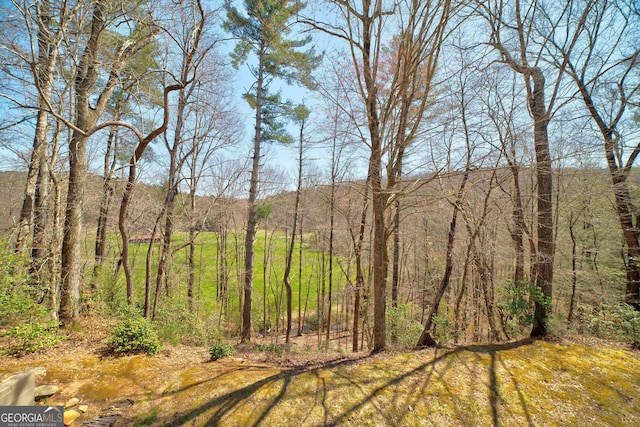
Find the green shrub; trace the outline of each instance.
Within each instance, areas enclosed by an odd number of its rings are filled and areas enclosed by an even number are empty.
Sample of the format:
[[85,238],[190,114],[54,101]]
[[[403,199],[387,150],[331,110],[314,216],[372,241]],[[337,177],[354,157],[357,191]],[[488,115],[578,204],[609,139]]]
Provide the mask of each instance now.
[[504,287],[498,292],[498,301],[497,305],[504,324],[505,333],[511,338],[515,335],[520,334],[534,324],[534,311],[535,303],[538,303],[547,308],[551,308],[551,299],[544,295],[541,289],[534,284],[527,281],[517,283],[509,280]]
[[[390,307],[387,311],[387,330],[394,344],[401,348],[413,348],[417,342],[419,338],[423,328],[421,324],[412,313],[411,305],[407,304],[400,304],[396,307]],[[443,328],[448,327],[442,322],[437,324]]]
[[168,342],[174,345],[181,344],[196,346],[201,346],[220,340],[220,334],[217,328],[208,326],[212,324],[217,324],[217,321],[206,322],[206,318],[202,318],[195,312],[189,308],[186,302],[182,303],[173,300],[167,301],[154,318],[154,325],[163,341]]
[[211,361],[214,361],[224,357],[228,357],[234,355],[236,351],[235,347],[231,344],[226,344],[218,342],[218,343],[212,345],[209,350],[210,358]]
[[625,303],[619,307],[616,314],[620,317],[622,326],[626,340],[631,343],[634,348],[640,349],[640,312]]
[[44,290],[39,286],[34,285],[32,280],[28,273],[28,259],[19,255],[2,253],[0,256],[0,327],[12,327],[42,320],[47,321],[47,308],[38,302],[42,299]]
[[627,304],[622,303],[618,305],[603,305],[590,311],[581,306],[578,308],[578,314],[585,330],[583,331],[598,337],[606,339],[610,339],[629,343],[636,348],[640,348],[640,313]]
[[273,353],[278,359],[282,356],[284,351],[283,348],[274,343],[270,343],[268,344],[256,344],[255,347],[256,350],[262,352]]
[[125,320],[113,328],[107,341],[107,345],[112,352],[117,353],[127,353],[131,354],[140,353],[145,353],[149,355],[156,355],[162,346],[157,334],[147,319],[139,316],[136,316]]
[[28,353],[32,353],[44,348],[50,347],[60,342],[67,338],[62,335],[58,335],[58,322],[52,322],[44,323],[36,322],[26,324],[18,325],[11,328],[2,335],[9,339],[9,344],[5,350],[6,354],[17,356],[21,356]]
[[13,253],[0,253],[0,327],[6,330],[1,336],[8,338],[8,345],[0,351],[5,354],[19,356],[52,346],[64,340],[66,336],[58,335],[58,322],[52,322],[47,307],[39,302],[44,299],[47,288],[37,284],[28,273],[29,269],[29,259]]

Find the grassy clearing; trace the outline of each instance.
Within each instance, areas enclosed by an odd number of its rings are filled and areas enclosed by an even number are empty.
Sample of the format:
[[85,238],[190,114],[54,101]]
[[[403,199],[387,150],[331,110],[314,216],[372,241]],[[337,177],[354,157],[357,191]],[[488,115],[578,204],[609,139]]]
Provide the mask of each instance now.
[[[264,231],[260,231],[255,243],[254,272],[254,294],[261,306],[265,288],[269,305],[279,304],[285,296],[282,282],[288,239],[283,232],[270,232],[265,235]],[[209,232],[200,232],[196,239],[196,283],[201,297],[207,308],[212,309],[218,297],[220,264],[217,233]],[[302,306],[307,301],[315,306],[321,286],[322,252],[307,248],[303,251],[302,268],[302,275],[299,274],[298,242],[296,243],[291,276],[291,282],[294,296],[293,307],[296,311],[299,303],[297,296],[302,289]],[[230,306],[237,306],[243,271],[242,256],[237,257],[237,250],[242,251],[243,236],[230,234],[227,238],[226,248],[227,260],[225,267],[228,275]],[[145,260],[148,244],[132,244],[132,259],[133,271],[136,284],[144,284]],[[187,276],[188,248],[184,247],[173,254],[172,260],[173,280],[179,284],[185,284]],[[171,247],[178,248],[186,242],[187,236],[183,233],[175,233]],[[340,274],[335,274],[335,289],[344,287],[344,280]],[[151,264],[154,277],[157,266],[157,255]],[[158,255],[159,248],[155,246],[153,254]],[[325,253],[325,267],[329,259]],[[141,296],[142,287],[136,290]]]
[[[307,367],[305,363],[273,365],[256,360],[256,352],[246,350],[233,357],[207,363],[206,349],[191,349],[187,355],[170,349],[155,357],[140,355],[114,359],[101,359],[92,354],[32,361],[10,359],[3,369],[15,370],[30,364],[47,367],[47,381],[62,385],[61,401],[75,394],[94,408],[105,407],[118,400],[130,397],[135,403],[126,415],[126,425],[227,425],[302,426],[333,425],[357,426],[556,425],[625,426],[640,425],[640,377],[636,374],[640,353],[602,345],[592,346],[567,342],[524,341],[500,345],[476,345],[399,354],[359,355],[348,358],[340,357]],[[299,356],[285,352],[284,361]]]

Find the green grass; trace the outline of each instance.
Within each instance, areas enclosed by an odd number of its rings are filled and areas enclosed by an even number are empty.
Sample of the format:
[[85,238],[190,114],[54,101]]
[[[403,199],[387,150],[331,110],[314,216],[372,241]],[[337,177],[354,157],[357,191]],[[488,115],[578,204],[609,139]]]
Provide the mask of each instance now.
[[[286,296],[283,280],[288,242],[284,232],[270,232],[265,236],[264,230],[259,230],[255,243],[253,287],[253,302],[254,324],[258,328],[262,328],[264,299],[266,295],[268,315],[267,319],[268,327],[274,328],[276,307],[280,308],[281,317],[285,314]],[[214,232],[203,232],[198,234],[196,241],[195,278],[196,296],[201,312],[216,313],[220,311],[220,287],[219,276],[220,267],[218,240]],[[302,275],[299,274],[300,258],[296,242],[290,279],[293,290],[293,312],[296,319],[299,305],[303,312],[306,304],[308,316],[317,313],[318,294],[322,292],[322,252],[307,247],[303,248]],[[230,234],[227,238],[226,252],[227,258],[229,313],[229,320],[238,322],[239,315],[239,303],[242,290],[243,271],[244,267],[242,256],[237,257],[236,247],[243,252],[244,234]],[[169,285],[177,294],[186,298],[187,271],[189,248],[185,247],[173,253]],[[145,267],[148,244],[131,244],[131,261],[135,286],[135,299],[140,305],[143,301],[145,276]],[[345,285],[345,277],[334,261],[334,302]],[[155,245],[152,266],[152,287],[155,287],[155,282],[160,245]],[[177,248],[184,244],[187,238],[186,233],[175,233],[172,242],[172,248]],[[120,289],[124,289],[124,277],[120,277],[116,286]],[[328,290],[328,272],[324,273],[324,287]],[[325,253],[324,261],[326,270],[328,267],[328,257]]]

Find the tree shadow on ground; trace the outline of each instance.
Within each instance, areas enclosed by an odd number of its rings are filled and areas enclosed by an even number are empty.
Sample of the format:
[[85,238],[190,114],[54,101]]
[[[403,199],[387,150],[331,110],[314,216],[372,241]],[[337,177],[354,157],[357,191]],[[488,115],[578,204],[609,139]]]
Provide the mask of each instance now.
[[[376,370],[376,362],[368,355],[356,359],[336,360],[311,369],[303,367],[279,372],[249,384],[213,397],[197,406],[156,421],[164,425],[176,426],[185,425],[227,425],[232,417],[245,408],[252,411],[250,425],[268,424],[268,418],[285,399],[297,399],[300,404],[296,409],[295,419],[288,419],[291,425],[332,425],[353,424],[365,411],[388,425],[400,425],[410,417],[417,406],[425,404],[426,391],[431,387],[433,378],[443,380],[448,371],[467,368],[472,375],[478,375],[478,382],[472,386],[478,388],[477,394],[488,393],[482,401],[490,403],[491,425],[500,426],[500,385],[496,369],[502,369],[518,394],[519,402],[528,425],[533,425],[527,404],[516,377],[509,369],[499,352],[532,344],[534,340],[529,339],[512,343],[488,345],[473,345],[442,349],[432,349],[434,355],[426,362],[412,368],[399,370],[391,379],[369,378],[354,377],[347,368],[354,364],[364,362],[372,369]],[[313,391],[302,396],[294,394],[289,388],[301,375],[308,375],[317,382]],[[463,406],[453,405],[453,413],[449,415],[464,425],[473,421]],[[348,404],[331,405],[329,393],[350,393]],[[486,363],[467,363],[459,356],[464,352],[469,352],[481,362],[489,356],[488,372],[476,371],[485,369]],[[215,388],[215,381],[227,373],[223,373],[172,392],[176,394],[208,382]],[[457,390],[445,381],[439,381],[437,386],[443,388],[443,396],[450,398],[457,396]],[[482,384],[479,375],[488,376],[488,384]],[[245,407],[249,398],[254,405],[249,408]],[[321,420],[317,418],[317,410],[322,411]],[[417,392],[405,393],[400,390],[413,390]],[[243,367],[234,371],[250,369],[252,367]],[[327,375],[333,376],[332,381],[327,380]],[[316,418],[310,416],[316,410]]]

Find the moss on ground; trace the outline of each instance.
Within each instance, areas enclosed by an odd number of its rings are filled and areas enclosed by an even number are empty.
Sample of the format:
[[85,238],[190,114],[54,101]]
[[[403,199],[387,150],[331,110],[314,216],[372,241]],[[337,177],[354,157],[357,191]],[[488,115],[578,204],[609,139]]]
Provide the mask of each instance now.
[[39,360],[5,359],[10,364],[0,363],[0,371],[23,368],[30,365],[47,367],[47,381],[56,383],[68,394],[74,394],[96,408],[124,398],[131,398],[135,403],[126,414],[126,425],[224,425],[305,426],[330,425],[360,426],[485,425],[560,425],[618,426],[640,425],[640,377],[637,372],[640,353],[603,346],[591,347],[576,343],[559,343],[540,341],[527,341],[519,343],[500,345],[478,345],[401,354],[363,355],[358,359],[346,358],[309,368],[288,368],[253,362],[246,354],[207,363],[206,350],[181,359],[167,354],[153,357],[143,355],[102,359],[90,353],[76,355],[75,359],[43,358]]

